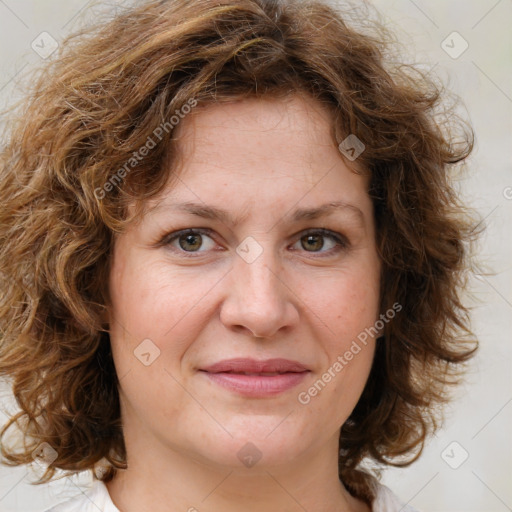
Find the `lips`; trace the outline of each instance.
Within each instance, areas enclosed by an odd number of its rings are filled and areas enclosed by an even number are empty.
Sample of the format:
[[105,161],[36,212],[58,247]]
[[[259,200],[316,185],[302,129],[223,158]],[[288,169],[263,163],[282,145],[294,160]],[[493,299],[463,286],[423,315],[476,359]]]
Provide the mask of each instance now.
[[228,373],[260,375],[269,374],[276,375],[286,373],[297,373],[309,371],[305,366],[298,362],[285,359],[270,359],[261,361],[245,358],[238,358],[221,361],[207,367],[201,370],[211,373]]
[[220,386],[245,397],[262,398],[276,395],[297,386],[311,370],[298,362],[285,359],[271,359],[263,361],[243,358],[222,361],[200,369],[209,380]]

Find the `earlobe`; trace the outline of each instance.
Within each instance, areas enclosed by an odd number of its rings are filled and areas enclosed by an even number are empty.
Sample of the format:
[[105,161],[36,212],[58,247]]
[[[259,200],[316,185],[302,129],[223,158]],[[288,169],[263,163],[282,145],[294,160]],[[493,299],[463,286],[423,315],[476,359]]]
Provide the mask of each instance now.
[[110,326],[110,313],[108,307],[104,306],[104,308],[100,315],[100,319],[102,326],[104,330],[108,331]]
[[385,323],[382,319],[384,315],[385,318],[385,315],[381,314],[374,324],[374,327],[377,331],[375,337],[376,341],[381,340],[381,338],[384,338]]

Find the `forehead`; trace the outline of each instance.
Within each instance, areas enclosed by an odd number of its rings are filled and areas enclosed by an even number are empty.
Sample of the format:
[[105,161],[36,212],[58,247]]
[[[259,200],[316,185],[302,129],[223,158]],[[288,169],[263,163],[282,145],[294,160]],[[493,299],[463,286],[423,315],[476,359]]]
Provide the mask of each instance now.
[[169,184],[164,191],[145,205],[145,212],[157,211],[176,202],[187,203],[199,203],[216,199],[218,207],[210,209],[206,216],[228,219],[226,211],[230,205],[235,206],[242,195],[249,201],[258,202],[264,197],[275,206],[279,204],[286,208],[287,199],[301,202],[302,210],[294,212],[296,217],[306,218],[319,203],[347,203],[363,199],[366,194],[369,176],[361,173],[355,162],[350,165],[342,158],[332,134],[333,119],[326,107],[312,98],[296,95],[282,99],[260,99],[252,98],[234,102],[211,104],[200,107],[182,120],[176,130],[174,142],[179,158],[168,162],[170,178]]
[[[198,107],[180,123],[175,133],[178,145],[187,156],[228,157],[236,153],[245,153],[246,158],[273,159],[280,156],[284,159],[292,156],[304,158],[306,153],[336,144],[330,132],[333,120],[327,107],[304,93],[296,93],[283,98],[248,98],[241,100],[209,104]],[[216,146],[222,146],[222,155],[215,151]],[[289,148],[294,148],[290,154]]]

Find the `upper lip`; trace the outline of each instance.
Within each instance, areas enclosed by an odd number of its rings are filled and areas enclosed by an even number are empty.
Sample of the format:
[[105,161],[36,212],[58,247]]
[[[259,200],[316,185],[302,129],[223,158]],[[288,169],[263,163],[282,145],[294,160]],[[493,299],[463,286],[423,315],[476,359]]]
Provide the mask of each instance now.
[[223,360],[205,367],[199,369],[211,373],[231,372],[234,373],[276,373],[299,372],[310,371],[304,365],[296,361],[278,358],[263,360],[257,360],[249,358],[232,358],[234,359]]

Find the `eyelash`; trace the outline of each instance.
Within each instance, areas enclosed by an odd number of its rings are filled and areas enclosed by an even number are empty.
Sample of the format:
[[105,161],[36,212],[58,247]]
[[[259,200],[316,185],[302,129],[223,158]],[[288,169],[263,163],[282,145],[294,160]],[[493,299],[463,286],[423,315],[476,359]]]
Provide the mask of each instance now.
[[[325,252],[305,251],[306,252],[311,252],[315,258],[320,258],[333,255],[349,247],[349,243],[345,237],[332,231],[322,228],[315,229],[310,229],[301,233],[299,240],[304,237],[310,235],[319,235],[330,238],[336,242],[337,246]],[[170,247],[170,244],[174,241],[185,235],[205,235],[213,239],[212,235],[213,231],[207,228],[190,228],[165,235],[162,240],[158,244],[158,246],[163,246]],[[172,252],[177,252],[188,258],[196,258],[201,256],[195,256],[195,254],[201,255],[203,251],[186,251],[182,249],[171,248]]]

